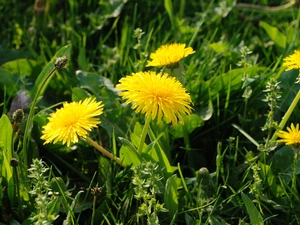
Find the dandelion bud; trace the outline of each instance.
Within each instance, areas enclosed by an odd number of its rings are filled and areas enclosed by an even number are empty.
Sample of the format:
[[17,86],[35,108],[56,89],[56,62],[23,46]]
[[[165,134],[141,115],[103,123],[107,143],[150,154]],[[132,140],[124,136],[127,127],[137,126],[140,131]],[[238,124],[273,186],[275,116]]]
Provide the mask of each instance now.
[[19,161],[15,158],[11,158],[10,163],[11,166],[13,167],[17,167],[19,163]]
[[202,169],[201,167],[197,173],[197,180],[203,184],[206,185],[210,182],[209,181],[210,176],[209,171],[206,167],[202,167]]
[[91,188],[91,194],[95,196],[99,196],[101,193],[102,192],[102,188],[97,186],[93,188]]
[[68,59],[68,57],[66,56],[61,56],[63,57],[58,57],[54,64],[56,69],[59,70],[64,68],[67,63]]
[[17,123],[21,123],[24,119],[24,111],[21,109],[17,109],[13,114],[13,115],[12,117],[14,122]]

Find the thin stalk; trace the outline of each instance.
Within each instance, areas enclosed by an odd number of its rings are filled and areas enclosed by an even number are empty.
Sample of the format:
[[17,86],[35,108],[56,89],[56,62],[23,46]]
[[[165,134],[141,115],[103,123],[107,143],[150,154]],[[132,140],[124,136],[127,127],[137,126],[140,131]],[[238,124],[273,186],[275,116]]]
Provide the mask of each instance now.
[[15,192],[17,196],[18,204],[18,209],[20,213],[22,218],[24,218],[23,210],[21,208],[20,190],[20,186],[18,174],[17,167],[15,166],[13,166],[13,171],[15,182],[15,188],[16,188]]
[[284,10],[289,8],[293,6],[297,1],[296,0],[292,0],[286,4],[279,6],[267,6],[251,4],[243,3],[239,3],[235,4],[235,7],[238,8],[252,9],[256,10],[271,11],[275,11],[273,12]]
[[184,178],[180,167],[180,163],[178,163],[177,166],[179,174],[180,177],[182,182],[183,187],[184,191],[185,189],[186,195],[190,203],[193,204],[193,200],[188,189]]
[[53,67],[51,71],[48,74],[46,78],[39,89],[38,90],[32,102],[27,120],[24,134],[23,153],[24,161],[26,166],[28,166],[27,162],[28,162],[27,158],[28,156],[27,152],[29,140],[30,138],[30,133],[35,107],[37,103],[38,98],[40,95],[41,91],[44,87],[47,82],[51,77],[54,73],[56,69],[56,67]]
[[183,136],[186,150],[190,150],[191,146],[189,136],[187,124],[189,122],[188,119],[185,119],[183,126]]
[[142,153],[143,145],[144,145],[146,136],[148,132],[149,126],[151,121],[151,117],[149,115],[147,118],[146,116],[146,121],[144,126],[143,129],[141,138],[140,143],[138,149],[138,153],[140,154]]
[[126,167],[127,166],[122,164],[120,159],[119,158],[115,156],[104,148],[91,139],[92,138],[87,137],[86,139],[88,143],[92,145],[94,147],[105,156],[114,161],[118,164],[122,166],[122,167]]
[[97,196],[94,196],[93,199],[93,208],[91,221],[91,225],[95,224],[94,223],[95,213],[96,208],[96,204]]
[[[293,101],[283,117],[279,125],[279,128],[282,129],[285,125],[289,118],[292,113],[297,105],[300,99],[300,90],[299,90]],[[271,141],[275,141],[277,138],[277,132],[275,132],[272,137],[271,140]]]
[[54,65],[54,66],[43,81],[41,85],[38,89],[36,95],[35,95],[30,108],[29,115],[27,119],[24,135],[23,146],[23,155],[26,168],[28,165],[29,167],[28,162],[28,152],[28,148],[30,136],[31,127],[32,125],[32,121],[34,114],[35,107],[36,105],[41,92],[44,88],[48,81],[52,76],[56,70],[59,70],[64,68],[67,63],[68,59],[67,55],[62,57],[58,57],[55,62]]
[[292,185],[292,190],[294,193],[294,195],[298,195],[296,183],[297,173],[297,164],[298,154],[298,150],[294,150],[294,157],[293,170]]
[[248,110],[247,109],[248,103],[248,99],[246,96],[245,101],[245,103],[243,116],[246,120],[246,115]]

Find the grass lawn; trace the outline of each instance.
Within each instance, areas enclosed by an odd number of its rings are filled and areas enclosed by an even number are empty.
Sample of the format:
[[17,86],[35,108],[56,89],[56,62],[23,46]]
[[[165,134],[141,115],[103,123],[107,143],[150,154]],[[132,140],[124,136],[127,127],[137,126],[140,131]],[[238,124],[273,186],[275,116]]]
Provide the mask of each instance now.
[[0,0],[0,131],[0,225],[96,224],[185,225],[300,224],[300,162],[298,158],[300,147],[300,37],[300,2],[296,0],[264,0],[260,1],[220,0],[211,1],[193,0],[80,0],[76,1],[40,0],[30,1]]

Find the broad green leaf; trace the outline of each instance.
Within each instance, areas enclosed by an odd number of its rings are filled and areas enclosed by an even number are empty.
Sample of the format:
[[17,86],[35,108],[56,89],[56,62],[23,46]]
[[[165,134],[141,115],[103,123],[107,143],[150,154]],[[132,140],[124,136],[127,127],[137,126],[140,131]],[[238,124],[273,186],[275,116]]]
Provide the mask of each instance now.
[[123,164],[128,165],[138,166],[141,164],[142,160],[141,156],[139,155],[137,151],[131,143],[131,142],[124,138],[119,138],[123,144],[121,148],[120,149],[120,159]]
[[25,76],[29,76],[33,74],[33,73],[37,73],[38,75],[38,72],[37,72],[39,68],[38,64],[35,60],[29,59],[18,59],[11,61],[7,62],[1,66],[2,68],[7,70],[14,74]]
[[216,218],[215,216],[211,215],[209,215],[209,219],[208,220],[210,225],[229,225],[224,219],[220,218]]
[[12,129],[12,125],[9,119],[6,115],[2,115],[2,116],[0,120],[0,146],[3,147],[3,148],[5,152],[3,152],[8,159],[9,161],[12,157],[12,135],[13,131]]
[[[293,174],[293,167],[294,153],[291,147],[287,146],[285,146],[280,149],[276,150],[275,154],[274,155],[271,160],[271,169],[275,176],[276,175],[283,174],[290,175],[285,177],[291,179],[291,178]],[[297,160],[296,173],[299,174],[300,174],[300,161],[299,159]]]
[[165,206],[169,211],[170,216],[177,214],[178,208],[178,188],[177,184],[176,179],[178,179],[176,175],[172,175],[174,176],[169,177],[166,182],[165,189],[164,200]]
[[100,183],[105,183],[109,177],[108,178],[109,174],[109,169],[110,171],[112,161],[111,161],[104,157],[99,157],[98,164],[98,174],[97,172],[98,177],[97,181]]
[[90,69],[89,68],[89,63],[86,56],[86,48],[84,47],[80,47],[79,50],[78,59],[79,69],[86,70]]
[[[29,48],[23,48],[16,50],[15,48],[5,49],[1,48],[4,46],[1,46],[0,49],[0,55],[4,57],[0,57],[0,65],[2,65],[7,62],[10,61],[17,59],[24,58],[28,58],[32,57],[32,55],[28,49]],[[28,50],[25,50],[26,49]]]
[[112,84],[111,80],[96,73],[91,73],[83,71],[76,71],[76,76],[79,82],[80,88],[86,90],[96,96],[98,100],[101,100],[106,107],[109,107],[114,106],[115,108],[116,96],[117,96],[119,91],[115,88],[113,82]]
[[[28,190],[24,183],[19,183],[20,195],[23,200],[24,201],[28,202],[30,200]],[[24,171],[23,172],[24,174]]]
[[[141,139],[141,135],[143,131],[143,129],[142,125],[138,122],[137,121],[134,127],[133,133],[130,134],[131,143],[138,149],[138,148],[140,144]],[[142,153],[146,149],[146,145],[145,142],[143,148]]]
[[7,70],[0,68],[0,79],[1,89],[5,89],[3,88],[6,87],[6,91],[7,91],[9,95],[13,96],[17,93],[18,89],[17,82],[16,84],[16,79],[12,73]]
[[[220,92],[224,92],[225,93],[228,89],[228,85],[232,91],[241,89],[243,82],[242,83],[242,78],[244,75],[244,69],[240,68],[239,69],[235,69],[231,70],[228,72],[214,77],[207,81],[206,80],[207,87],[208,87],[210,91],[210,95],[212,99],[212,100],[217,97]],[[250,77],[254,77],[267,69],[263,67],[253,66],[249,68],[246,71],[249,76]]]
[[195,225],[199,224],[199,220],[198,222],[197,219],[193,216],[192,216],[188,213],[184,213],[185,220],[185,224],[188,225]]
[[159,143],[159,139],[163,136],[163,133],[161,133],[161,135],[157,137],[154,134],[152,130],[153,129],[149,129],[149,135],[151,142],[152,145],[153,143],[153,147],[152,150],[148,153],[152,158],[157,159],[158,163],[159,161],[160,166],[164,167],[166,170],[165,177],[169,177],[177,168],[178,167],[172,167],[166,154],[165,151],[169,151],[169,149],[163,150],[165,149],[162,149]]
[[72,101],[79,101],[84,99],[88,97],[89,97],[89,95],[87,91],[81,88],[75,87],[73,88],[72,89]]
[[219,43],[213,43],[209,44],[209,47],[215,51],[216,53],[220,53],[223,52],[228,48],[227,44],[218,42]]
[[264,224],[263,219],[261,215],[251,200],[246,194],[242,193],[241,192],[243,202],[246,207],[252,225],[262,225]]
[[118,137],[125,137],[126,135],[124,131],[123,133],[123,130],[118,126],[119,124],[109,118],[108,119],[106,115],[103,118],[101,115],[101,122],[100,126],[104,128],[108,133],[111,136],[114,131]]
[[157,160],[161,166],[166,168],[165,173],[166,171],[165,176],[168,177],[177,169],[177,167],[173,167],[171,166],[169,161],[165,153],[161,148],[157,142],[156,143],[151,151],[150,150],[148,154],[153,158]]
[[12,158],[12,133],[13,135],[12,125],[9,119],[6,115],[3,115],[0,120],[0,159],[2,162],[0,163],[1,167],[1,172],[0,176],[3,176],[6,181],[9,199],[13,202],[15,197],[14,190],[14,184],[12,168],[10,165],[10,161]]
[[300,89],[300,84],[298,83],[297,85],[295,82],[297,77],[299,73],[298,70],[290,70],[292,71],[287,71],[283,73],[282,74],[278,79],[279,83],[280,81],[281,93],[282,91],[281,96],[282,96],[280,102],[281,102],[280,109],[281,111],[286,112],[286,111],[289,107],[294,99],[296,95]]
[[[37,93],[37,92],[40,88],[47,78],[47,77],[50,72],[54,67],[54,64],[58,57],[67,56],[69,56],[71,49],[71,45],[68,45],[63,47],[59,50],[56,53],[43,69],[39,75],[34,85],[33,89],[31,93],[31,97],[33,100],[33,98]],[[40,97],[44,92],[51,79],[51,78],[47,80],[43,88],[40,93]]]
[[159,137],[158,140],[157,140],[162,149],[164,149],[164,151],[168,159],[171,160],[171,143],[169,135],[169,125],[163,122],[162,122],[158,124],[156,122],[152,122],[151,125],[151,130],[155,136],[155,137]]
[[271,40],[275,42],[276,45],[282,48],[285,48],[286,46],[286,36],[277,29],[279,28],[274,27],[263,21],[260,21],[259,26],[263,28],[267,33]]
[[204,123],[204,122],[201,117],[195,114],[190,114],[192,115],[184,116],[184,124],[180,123],[176,124],[171,130],[171,133],[175,139],[184,137],[184,135],[187,135],[191,133],[197,128],[203,125]]
[[259,167],[261,168],[260,172],[262,179],[267,181],[270,189],[274,196],[279,197],[285,194],[281,186],[276,183],[277,179],[277,176],[274,175],[271,169],[271,166],[261,163],[259,163]]
[[126,122],[133,119],[128,117],[132,115],[132,111],[130,107],[122,107],[118,98],[119,91],[115,88],[113,83],[107,78],[102,76],[97,73],[91,73],[83,71],[76,71],[76,76],[79,82],[79,87],[73,88],[72,91],[72,100],[80,100],[86,98],[92,94],[96,97],[98,101],[102,101],[105,109],[103,115],[101,115],[101,127],[105,128],[109,135],[111,136],[114,131],[118,136],[125,137],[128,127]]

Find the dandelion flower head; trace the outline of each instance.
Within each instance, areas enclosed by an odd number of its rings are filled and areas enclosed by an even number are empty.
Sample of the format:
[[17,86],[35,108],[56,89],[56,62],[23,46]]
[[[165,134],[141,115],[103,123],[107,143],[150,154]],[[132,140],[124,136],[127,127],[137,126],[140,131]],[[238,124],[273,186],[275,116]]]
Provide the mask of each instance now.
[[83,101],[67,103],[64,103],[62,108],[59,109],[55,112],[50,115],[48,124],[43,127],[41,139],[45,140],[45,144],[53,142],[54,143],[60,141],[70,147],[70,143],[77,143],[80,137],[86,138],[89,131],[90,131],[100,123],[100,119],[95,117],[103,114],[103,106],[102,101],[98,102],[93,98],[88,98]]
[[146,64],[147,67],[152,66],[158,67],[165,66],[169,67],[170,66],[177,63],[183,58],[187,57],[189,55],[194,53],[195,51],[190,47],[185,48],[185,44],[174,43],[172,44],[164,45],[158,48],[155,52],[150,54],[150,59],[152,59],[152,61],[148,61],[147,66]]
[[294,52],[295,53],[283,59],[285,62],[284,61],[283,66],[287,66],[286,71],[294,69],[300,69],[300,52],[299,50],[295,50]]
[[287,145],[299,145],[300,143],[300,137],[299,124],[296,125],[296,128],[292,122],[290,129],[289,127],[287,128],[288,132],[284,131],[281,131],[277,132],[277,136],[283,139],[277,140],[277,142],[283,142]]
[[153,121],[156,117],[159,124],[163,117],[167,123],[172,122],[173,125],[177,124],[178,120],[183,122],[183,118],[182,115],[190,115],[192,108],[190,105],[192,102],[190,96],[182,86],[180,82],[173,77],[169,77],[168,74],[157,74],[152,71],[148,72],[143,72],[133,73],[132,76],[127,76],[121,79],[119,84],[115,88],[122,90],[119,94],[123,99],[127,99],[126,104],[133,103],[132,107],[138,113],[140,112],[148,117],[151,116]]

